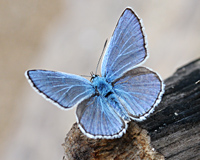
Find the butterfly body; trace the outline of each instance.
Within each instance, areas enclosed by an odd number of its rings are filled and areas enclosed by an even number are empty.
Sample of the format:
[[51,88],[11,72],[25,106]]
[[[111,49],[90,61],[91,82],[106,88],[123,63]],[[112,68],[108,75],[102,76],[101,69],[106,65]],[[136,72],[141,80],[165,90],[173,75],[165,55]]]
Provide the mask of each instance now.
[[104,97],[108,97],[110,93],[111,95],[113,92],[113,90],[111,84],[106,81],[105,77],[95,76],[96,77],[92,78],[92,84],[94,87],[97,93],[98,94],[103,96]]
[[150,69],[145,67],[138,67],[148,56],[146,48],[147,44],[140,19],[132,9],[126,8],[122,14],[118,22],[105,53],[102,63],[101,70],[101,76],[93,74],[90,81],[80,76],[66,73],[44,70],[28,70],[25,74],[33,88],[39,93],[62,109],[68,109],[76,105],[77,105],[76,114],[77,122],[81,131],[87,136],[91,138],[105,138],[109,139],[122,137],[121,136],[126,132],[127,124],[130,120],[142,121],[154,111],[155,106],[159,103],[164,92],[164,85],[159,75]]
[[117,112],[124,120],[129,121],[130,121],[130,119],[126,110],[122,107],[120,102],[116,95],[114,90],[112,84],[107,82],[105,78],[106,77],[94,76],[94,78],[92,80],[92,84],[94,87],[96,91],[96,95],[101,96],[105,103],[108,103],[108,106],[112,108],[114,112]]

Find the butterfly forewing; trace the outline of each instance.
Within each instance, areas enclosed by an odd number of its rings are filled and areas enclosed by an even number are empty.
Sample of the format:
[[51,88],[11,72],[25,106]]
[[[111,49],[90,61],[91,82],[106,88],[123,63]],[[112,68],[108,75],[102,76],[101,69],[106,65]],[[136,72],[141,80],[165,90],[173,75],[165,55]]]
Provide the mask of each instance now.
[[144,67],[138,67],[125,73],[122,77],[118,79],[113,83],[115,92],[119,97],[120,98],[123,105],[129,113],[129,116],[137,120],[141,120],[145,119],[145,117],[149,115],[149,113],[153,111],[154,107],[159,103],[161,95],[163,94],[163,85],[161,80],[159,76],[154,72]]
[[79,125],[79,126],[83,132],[84,133],[88,136],[92,138],[114,138],[119,137],[125,132],[127,125],[123,120],[109,105],[101,96],[93,96],[85,100],[78,105],[76,113]]
[[30,70],[26,72],[26,75],[30,81],[34,88],[36,88],[38,92],[42,94],[53,102],[64,108],[69,108],[89,97],[95,93],[95,91],[90,82],[86,79],[80,76],[58,72],[42,70]]
[[131,9],[127,8],[123,13],[118,22],[115,29],[110,41],[108,48],[106,49],[104,58],[102,64],[101,73],[102,71],[102,76],[105,76],[108,82],[111,82],[123,75],[124,73],[133,68],[138,64],[142,62],[146,58],[147,54],[147,51],[145,46],[146,44],[142,26],[139,18],[138,17]]

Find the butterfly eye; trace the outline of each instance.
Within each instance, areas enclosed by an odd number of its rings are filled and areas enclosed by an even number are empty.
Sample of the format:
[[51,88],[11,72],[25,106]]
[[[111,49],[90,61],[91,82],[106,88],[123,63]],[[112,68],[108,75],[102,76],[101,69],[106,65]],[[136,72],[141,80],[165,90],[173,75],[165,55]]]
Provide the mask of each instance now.
[[93,82],[94,78],[98,77],[99,76],[95,74],[91,74],[91,78],[90,81]]

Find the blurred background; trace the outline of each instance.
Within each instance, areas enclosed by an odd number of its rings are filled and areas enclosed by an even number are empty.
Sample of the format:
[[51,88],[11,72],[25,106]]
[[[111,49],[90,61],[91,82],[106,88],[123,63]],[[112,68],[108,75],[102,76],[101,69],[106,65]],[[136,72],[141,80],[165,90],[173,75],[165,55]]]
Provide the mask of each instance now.
[[200,1],[196,0],[157,1],[155,0],[142,1],[138,0],[108,0],[95,1],[89,0],[78,0],[74,1],[64,0],[0,0],[0,106],[0,159],[5,160],[41,160],[39,159],[51,160],[62,159],[64,151],[62,144],[67,133],[75,121],[75,108],[68,111],[61,110],[45,100],[35,92],[29,85],[23,73],[28,69],[41,69],[56,70],[79,75],[90,75],[90,71],[95,71],[98,60],[102,51],[105,40],[110,37],[119,18],[124,9],[128,6],[132,7],[143,21],[148,41],[148,47],[150,56],[144,65],[149,67],[158,72],[164,80],[168,77],[179,67],[195,59],[200,57]]

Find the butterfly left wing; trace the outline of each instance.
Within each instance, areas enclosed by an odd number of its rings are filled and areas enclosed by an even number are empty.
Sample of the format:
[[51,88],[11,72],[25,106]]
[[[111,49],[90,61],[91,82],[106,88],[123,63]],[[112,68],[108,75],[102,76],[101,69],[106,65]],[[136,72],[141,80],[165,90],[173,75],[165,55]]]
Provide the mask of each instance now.
[[139,67],[129,71],[126,73],[121,77],[114,82],[113,83],[114,88],[113,86],[115,92],[119,98],[122,104],[125,108],[132,119],[140,121],[140,120],[144,120],[146,116],[147,116],[153,111],[155,107],[160,101],[164,91],[164,84],[163,84],[161,79],[158,75],[158,74],[144,67]]
[[124,121],[114,110],[107,101],[100,96],[95,95],[85,100],[78,105],[76,112],[77,117],[77,121],[79,125],[79,127],[84,134],[91,138],[103,138],[110,139],[117,138],[121,137],[126,130],[127,126],[127,125]]
[[117,24],[107,49],[106,49],[104,58],[103,59],[101,69],[101,73],[103,77],[106,77],[107,82],[112,82],[116,79],[120,77],[126,72],[129,70],[133,69],[137,65],[144,61],[147,56],[147,52],[145,39],[142,25],[140,20],[138,16],[129,8],[127,8],[122,14]]
[[95,91],[90,82],[90,81],[80,76],[65,73],[52,71],[42,70],[28,70],[25,74],[28,79],[30,83],[36,91],[42,95],[48,100],[49,100],[62,109],[66,109],[71,107],[79,103],[85,99],[91,96],[95,93]]

